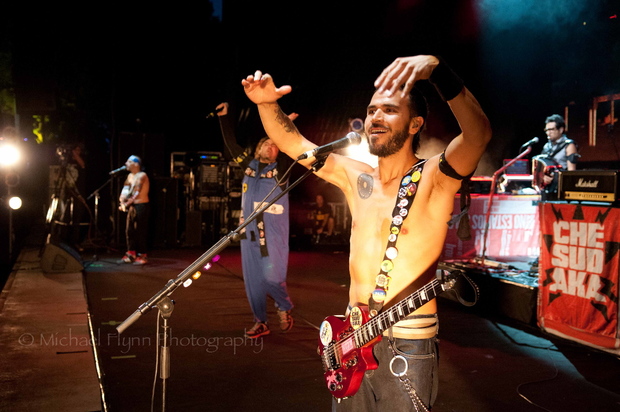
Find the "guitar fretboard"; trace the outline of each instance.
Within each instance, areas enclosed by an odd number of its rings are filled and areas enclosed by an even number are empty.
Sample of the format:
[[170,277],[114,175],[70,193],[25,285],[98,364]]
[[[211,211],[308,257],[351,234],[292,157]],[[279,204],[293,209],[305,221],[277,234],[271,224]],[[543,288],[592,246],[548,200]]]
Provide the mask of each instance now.
[[[370,319],[367,323],[363,325],[350,336],[349,339],[354,339],[355,343],[355,347],[362,347],[383,333],[384,331],[439,295],[444,290],[444,284],[437,279],[434,280],[385,311]],[[347,348],[343,348],[343,353],[347,353]]]

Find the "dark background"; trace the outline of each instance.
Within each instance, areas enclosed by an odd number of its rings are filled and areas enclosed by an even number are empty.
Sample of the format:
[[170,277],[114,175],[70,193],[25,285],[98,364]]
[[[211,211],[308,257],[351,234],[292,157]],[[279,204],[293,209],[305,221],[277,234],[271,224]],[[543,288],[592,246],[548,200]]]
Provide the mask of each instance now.
[[[238,125],[238,140],[242,145],[251,146],[264,135],[255,110],[244,95],[239,80],[258,69],[273,75],[277,85],[290,84],[294,91],[280,101],[284,111],[300,113],[296,125],[305,136],[321,145],[346,135],[350,118],[363,118],[376,76],[396,57],[420,54],[442,55],[472,90],[491,120],[495,135],[479,168],[479,174],[492,175],[505,158],[515,158],[521,145],[536,135],[542,138],[531,153],[538,154],[545,140],[543,130],[545,116],[570,110],[569,137],[587,143],[587,112],[594,97],[620,92],[620,6],[618,0],[407,0],[371,2],[335,1],[292,2],[284,1],[255,2],[220,0],[192,6],[112,6],[101,3],[83,7],[21,6],[15,10],[6,10],[0,29],[0,90],[10,90],[16,98],[16,117],[3,107],[0,127],[16,126],[27,154],[25,164],[19,167],[20,185],[14,189],[25,198],[24,208],[14,214],[17,245],[45,209],[49,166],[58,161],[55,151],[59,145],[83,143],[87,168],[85,195],[106,184],[109,171],[122,165],[128,153],[141,154],[150,177],[170,177],[170,152],[224,151],[217,118],[205,118],[220,102],[229,101],[234,116],[246,115]],[[446,142],[458,133],[458,126],[435,95],[430,94],[431,122],[424,135],[425,142]],[[582,165],[596,166],[597,160],[617,169],[619,160],[612,123],[601,137],[611,142],[610,149],[584,156]],[[101,190],[103,220],[118,195],[113,181]],[[311,178],[291,195],[294,200],[308,199],[319,184]],[[43,144],[34,144],[33,115],[41,116]],[[6,251],[7,236],[2,237],[0,247]],[[1,220],[6,225],[6,210],[3,206]]]

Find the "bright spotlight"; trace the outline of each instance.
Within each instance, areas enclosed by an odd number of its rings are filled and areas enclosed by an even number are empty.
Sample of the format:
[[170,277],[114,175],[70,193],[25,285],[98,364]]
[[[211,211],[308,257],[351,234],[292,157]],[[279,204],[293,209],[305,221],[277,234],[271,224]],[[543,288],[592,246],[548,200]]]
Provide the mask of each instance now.
[[10,208],[14,210],[20,209],[22,205],[22,201],[20,197],[14,196],[10,198],[8,203]]
[[2,144],[0,147],[0,165],[5,166],[10,166],[16,164],[19,160],[21,156],[19,150],[15,146],[8,144]]
[[349,147],[344,150],[344,155],[353,159],[364,162],[368,164],[373,167],[377,167],[378,163],[378,156],[372,155],[369,151],[369,147],[367,139],[363,138],[361,143],[358,145]]

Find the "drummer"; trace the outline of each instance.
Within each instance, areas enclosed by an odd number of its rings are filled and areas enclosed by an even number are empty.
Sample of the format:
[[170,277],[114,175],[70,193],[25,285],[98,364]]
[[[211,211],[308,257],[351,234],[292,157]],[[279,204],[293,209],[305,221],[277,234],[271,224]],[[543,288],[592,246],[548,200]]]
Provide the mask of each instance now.
[[[576,143],[567,137],[565,133],[566,125],[563,117],[557,114],[546,117],[544,130],[548,138],[548,142],[543,147],[541,154],[553,159],[564,170],[576,170],[576,164],[580,156],[578,152]],[[557,192],[557,184],[558,174],[544,176],[544,183],[548,193],[553,192]]]

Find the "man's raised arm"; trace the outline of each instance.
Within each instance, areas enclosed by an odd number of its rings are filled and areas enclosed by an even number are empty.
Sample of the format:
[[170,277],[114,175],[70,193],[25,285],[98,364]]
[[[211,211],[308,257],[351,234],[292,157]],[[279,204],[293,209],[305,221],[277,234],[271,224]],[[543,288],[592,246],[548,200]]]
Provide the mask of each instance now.
[[[245,92],[249,99],[257,105],[260,117],[264,128],[267,134],[276,144],[280,150],[295,160],[303,152],[314,149],[317,145],[309,141],[302,136],[290,118],[281,109],[277,101],[285,95],[291,92],[292,88],[288,84],[277,89],[272,78],[269,74],[257,71],[252,75],[250,75],[241,81]],[[300,164],[307,166],[311,164],[312,160],[300,161]]]
[[464,86],[462,81],[443,60],[434,56],[421,55],[417,56],[398,58],[382,72],[375,82],[376,88],[393,93],[398,93],[401,85],[405,85],[401,91],[404,95],[408,94],[418,80],[429,80],[435,87],[440,95],[449,105],[461,129],[461,134],[451,141],[446,150],[446,159],[456,172],[463,176],[468,175],[474,171],[489,142],[492,133],[489,121],[478,102],[471,92]]

